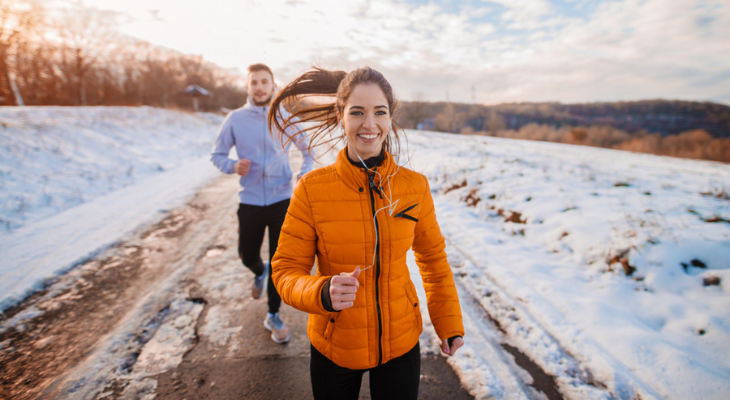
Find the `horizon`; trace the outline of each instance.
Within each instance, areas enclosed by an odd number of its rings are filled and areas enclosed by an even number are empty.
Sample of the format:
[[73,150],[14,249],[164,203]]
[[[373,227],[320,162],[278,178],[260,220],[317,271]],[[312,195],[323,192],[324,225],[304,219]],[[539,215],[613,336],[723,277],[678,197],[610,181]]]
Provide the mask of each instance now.
[[207,60],[246,77],[245,66],[261,61],[272,67],[279,83],[288,82],[312,66],[349,70],[366,64],[385,73],[401,100],[491,105],[515,103],[553,103],[570,104],[643,101],[656,99],[730,104],[730,5],[704,0],[599,0],[439,1],[417,0],[358,0],[344,4],[331,0],[273,0],[265,3],[218,0],[204,7],[196,2],[176,2],[131,0],[122,4],[113,0],[41,0],[50,10],[84,7],[114,14],[118,30],[124,34],[188,54],[201,55]]
[[[718,104],[723,106],[730,107],[730,103],[722,103],[714,101],[700,100],[672,99],[670,98],[644,98],[646,99],[626,100],[602,101],[568,102],[554,101],[540,101],[542,102],[528,101],[506,102],[489,104],[483,103],[478,103],[462,102],[439,100],[425,100],[426,103],[437,103],[441,102],[446,103],[484,106],[487,107],[503,105],[549,104],[570,105],[610,104],[619,103],[634,103],[660,101],[663,102],[681,102],[704,103]],[[413,102],[417,100],[407,100],[399,99],[399,101],[409,102]]]

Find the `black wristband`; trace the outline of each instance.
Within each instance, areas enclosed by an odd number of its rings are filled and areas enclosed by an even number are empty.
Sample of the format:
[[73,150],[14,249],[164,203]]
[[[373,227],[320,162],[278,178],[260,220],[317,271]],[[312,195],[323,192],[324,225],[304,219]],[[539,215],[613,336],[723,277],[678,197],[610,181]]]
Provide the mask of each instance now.
[[329,312],[335,312],[334,308],[333,308],[329,291],[330,285],[330,284],[332,277],[330,277],[327,281],[326,283],[323,287],[321,293],[321,298],[322,304],[325,310]]

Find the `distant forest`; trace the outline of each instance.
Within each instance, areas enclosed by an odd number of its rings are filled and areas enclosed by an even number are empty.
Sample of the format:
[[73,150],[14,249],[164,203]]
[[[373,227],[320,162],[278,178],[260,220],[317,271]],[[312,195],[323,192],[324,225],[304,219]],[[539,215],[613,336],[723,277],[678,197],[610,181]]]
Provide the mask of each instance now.
[[396,116],[398,123],[405,128],[431,130],[453,133],[485,135],[521,139],[577,144],[680,157],[730,162],[730,107],[716,103],[683,101],[648,100],[644,101],[573,104],[547,103],[517,103],[488,106],[483,105],[417,101],[403,102]]
[[200,110],[218,111],[222,108],[237,108],[245,102],[246,96],[244,81],[240,73],[224,69],[196,55],[188,55],[120,34],[115,28],[115,15],[102,11],[82,7],[64,12],[44,9],[40,2],[25,0],[0,0],[0,105],[144,105],[185,109],[193,109],[193,100],[182,92],[190,85],[197,85],[207,90],[213,96],[203,96],[198,99]]

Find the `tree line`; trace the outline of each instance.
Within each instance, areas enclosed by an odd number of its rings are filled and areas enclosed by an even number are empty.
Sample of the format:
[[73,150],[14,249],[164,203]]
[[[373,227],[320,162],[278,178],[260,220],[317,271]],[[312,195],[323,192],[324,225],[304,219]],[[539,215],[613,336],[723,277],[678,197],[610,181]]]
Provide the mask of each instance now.
[[66,11],[44,9],[41,4],[31,0],[0,0],[0,105],[145,105],[186,109],[192,107],[192,100],[182,93],[188,85],[198,85],[211,92],[212,96],[199,98],[200,109],[208,111],[240,107],[246,100],[245,84],[240,74],[222,68],[205,60],[202,56],[185,54],[120,34],[115,28],[115,14],[82,7]]
[[[145,105],[170,108],[191,109],[194,102],[182,93],[188,85],[199,85],[213,94],[199,99],[200,109],[208,111],[237,108],[246,101],[245,83],[241,75],[204,60],[202,56],[185,54],[120,34],[116,29],[116,16],[112,13],[81,7],[65,11],[44,9],[41,3],[31,0],[0,0],[0,105]],[[515,103],[490,106],[416,100],[402,103],[395,119],[405,128],[434,130],[453,133],[476,134],[580,144],[674,156],[730,162],[730,107],[716,103],[660,100],[575,104],[545,103]]]
[[601,125],[611,126],[632,133],[642,131],[660,133],[664,135],[675,134],[694,129],[703,129],[715,137],[730,137],[730,107],[722,104],[706,102],[655,100],[643,101],[590,103],[578,104],[544,103],[513,103],[488,106],[476,104],[412,101],[403,103],[401,109],[403,123],[410,128],[417,128],[419,124],[445,132],[460,133],[462,129],[470,128],[477,132],[494,132],[502,130],[518,130],[529,124],[549,125],[555,127]]
[[454,133],[473,134],[594,146],[678,157],[730,162],[730,107],[720,104],[708,102],[651,100],[647,101],[576,104],[544,103],[518,103],[489,106],[474,104],[417,101],[403,102],[396,116],[398,123],[405,128],[431,130]]

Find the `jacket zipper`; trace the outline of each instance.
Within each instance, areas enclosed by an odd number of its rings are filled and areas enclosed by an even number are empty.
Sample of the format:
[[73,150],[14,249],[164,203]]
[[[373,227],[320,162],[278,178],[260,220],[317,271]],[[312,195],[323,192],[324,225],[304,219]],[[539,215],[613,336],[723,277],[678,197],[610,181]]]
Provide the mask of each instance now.
[[263,189],[262,191],[264,199],[264,206],[268,205],[266,195],[266,107],[263,107],[264,122],[262,131],[263,135],[263,157],[264,159],[262,171],[262,185]]
[[379,225],[376,217],[375,200],[373,192],[374,190],[382,197],[374,182],[373,175],[368,173],[371,208],[374,220],[377,240],[375,244],[376,258],[376,278],[375,282],[376,300],[376,305],[378,320],[378,348],[379,352],[378,359],[378,365],[381,365],[382,361],[382,319],[379,298],[379,291],[380,263],[380,250],[379,246],[380,242]]

